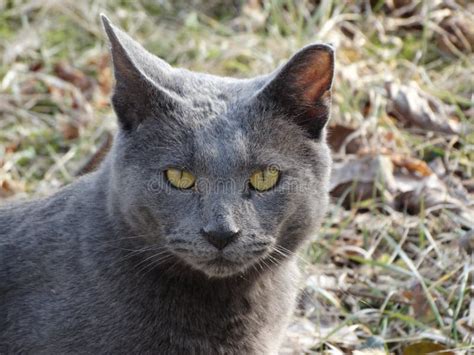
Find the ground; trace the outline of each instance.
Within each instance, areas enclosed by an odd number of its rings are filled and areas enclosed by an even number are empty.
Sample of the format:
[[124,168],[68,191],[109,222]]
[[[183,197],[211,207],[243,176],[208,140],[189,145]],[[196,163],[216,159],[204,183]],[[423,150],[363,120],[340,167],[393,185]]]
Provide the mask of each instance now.
[[474,334],[474,135],[473,130],[474,102],[474,6],[468,1],[441,0],[341,1],[332,0],[164,1],[139,0],[135,1],[0,0],[0,204],[10,199],[48,194],[93,168],[109,145],[116,125],[108,99],[113,81],[104,33],[98,15],[102,11],[154,53],[176,66],[223,75],[245,77],[268,72],[304,45],[313,42],[330,42],[337,48],[332,118],[328,132],[335,162],[331,185],[333,202],[322,229],[314,237],[309,248],[299,257],[306,276],[297,310],[282,353],[366,353],[371,346],[379,347],[379,352],[418,354],[450,349],[462,354],[473,350]]

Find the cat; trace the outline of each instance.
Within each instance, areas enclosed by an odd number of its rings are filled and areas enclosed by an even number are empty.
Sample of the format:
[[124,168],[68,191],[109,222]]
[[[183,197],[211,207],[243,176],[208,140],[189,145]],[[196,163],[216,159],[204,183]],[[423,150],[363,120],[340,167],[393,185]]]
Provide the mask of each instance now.
[[119,125],[112,149],[96,171],[80,178],[51,196],[1,207],[0,213],[0,348],[12,354],[133,353],[179,354],[276,354],[295,305],[299,277],[296,254],[322,222],[328,202],[328,185],[331,161],[325,130],[329,116],[334,67],[334,49],[328,44],[312,44],[300,50],[285,64],[271,73],[249,79],[235,79],[177,69],[151,54],[102,15],[103,26],[109,39],[115,79],[112,103]]

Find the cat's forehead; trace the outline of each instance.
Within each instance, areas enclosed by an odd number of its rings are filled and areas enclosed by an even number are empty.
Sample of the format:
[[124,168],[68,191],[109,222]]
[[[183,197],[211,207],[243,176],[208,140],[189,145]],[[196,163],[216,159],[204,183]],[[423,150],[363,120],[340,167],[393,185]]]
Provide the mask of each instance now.
[[194,108],[203,109],[207,107],[213,110],[212,104],[225,108],[221,105],[248,101],[255,93],[259,89],[265,84],[265,76],[258,77],[250,79],[243,79],[224,77],[203,73],[194,72],[183,69],[176,69],[174,76],[173,85],[172,89],[188,101],[193,103]]

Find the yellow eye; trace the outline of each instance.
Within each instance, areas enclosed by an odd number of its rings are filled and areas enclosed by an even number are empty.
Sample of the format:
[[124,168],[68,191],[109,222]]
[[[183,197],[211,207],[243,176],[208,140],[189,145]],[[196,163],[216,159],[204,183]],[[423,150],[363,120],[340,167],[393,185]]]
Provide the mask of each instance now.
[[256,190],[262,192],[270,189],[275,186],[278,181],[280,173],[277,169],[271,167],[263,170],[259,170],[253,173],[250,178],[250,185]]
[[171,169],[166,170],[166,176],[169,182],[175,187],[181,189],[188,189],[193,187],[196,179],[194,175],[188,171],[174,168],[169,168]]

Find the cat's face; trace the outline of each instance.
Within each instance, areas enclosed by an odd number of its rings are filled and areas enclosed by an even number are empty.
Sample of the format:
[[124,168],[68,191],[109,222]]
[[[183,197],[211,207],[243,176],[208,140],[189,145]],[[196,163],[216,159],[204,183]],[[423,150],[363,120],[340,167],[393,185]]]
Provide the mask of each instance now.
[[329,93],[333,72],[333,55],[329,46],[312,46],[301,51],[285,66],[273,74],[251,80],[241,80],[222,78],[175,69],[154,57],[105,20],[105,26],[111,41],[117,84],[113,101],[121,126],[114,152],[114,193],[119,195],[120,208],[130,225],[142,234],[146,242],[169,252],[192,267],[214,277],[227,277],[251,268],[264,269],[293,253],[318,226],[324,214],[327,203],[327,188],[331,159],[323,136],[329,110]]

